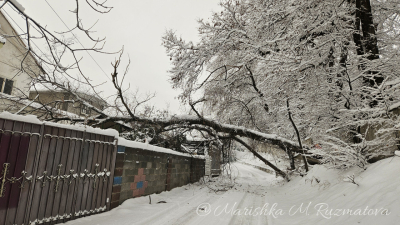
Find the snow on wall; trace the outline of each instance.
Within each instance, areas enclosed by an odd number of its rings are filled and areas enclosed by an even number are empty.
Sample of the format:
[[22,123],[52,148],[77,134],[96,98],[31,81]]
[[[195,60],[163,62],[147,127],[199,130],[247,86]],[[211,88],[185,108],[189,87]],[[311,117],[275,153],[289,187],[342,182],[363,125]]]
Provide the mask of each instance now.
[[192,155],[175,151],[173,150],[160,147],[148,144],[149,143],[144,143],[126,140],[126,139],[120,137],[119,139],[118,137],[118,145],[132,148],[136,148],[146,150],[158,152],[162,153],[178,155],[187,157],[191,157],[204,159],[204,156],[196,155]]

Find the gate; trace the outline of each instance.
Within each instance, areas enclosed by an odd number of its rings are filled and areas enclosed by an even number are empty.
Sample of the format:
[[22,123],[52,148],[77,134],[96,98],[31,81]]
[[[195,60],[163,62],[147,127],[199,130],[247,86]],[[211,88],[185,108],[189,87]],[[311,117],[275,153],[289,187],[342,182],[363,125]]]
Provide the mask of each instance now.
[[63,222],[82,216],[108,210],[110,206],[109,198],[111,197],[112,179],[116,154],[116,144],[115,137],[70,129],[66,126],[62,127],[56,125],[38,124],[0,119],[0,224],[51,224]]

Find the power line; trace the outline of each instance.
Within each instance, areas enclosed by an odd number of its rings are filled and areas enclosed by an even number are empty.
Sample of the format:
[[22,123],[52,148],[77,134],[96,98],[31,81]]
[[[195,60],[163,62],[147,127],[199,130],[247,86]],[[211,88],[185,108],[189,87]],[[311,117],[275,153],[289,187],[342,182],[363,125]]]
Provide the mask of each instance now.
[[[3,8],[2,11],[5,12],[5,13],[13,22],[23,33],[25,32],[13,18],[9,15],[7,11]],[[33,40],[30,40],[36,47],[47,59],[47,60],[51,61],[50,60],[47,56],[38,46]],[[51,70],[48,66],[47,64],[43,64],[47,67],[47,69]]]
[[[92,56],[89,51],[86,50],[87,53],[92,59],[96,64],[102,71],[107,78],[111,81],[110,77],[107,74],[103,69]],[[58,14],[54,9],[48,2],[47,0],[44,1],[47,3],[47,4],[57,16],[67,29],[70,30],[70,29]],[[71,30],[71,32],[72,34],[79,43],[84,50],[86,48],[83,45],[75,35]]]

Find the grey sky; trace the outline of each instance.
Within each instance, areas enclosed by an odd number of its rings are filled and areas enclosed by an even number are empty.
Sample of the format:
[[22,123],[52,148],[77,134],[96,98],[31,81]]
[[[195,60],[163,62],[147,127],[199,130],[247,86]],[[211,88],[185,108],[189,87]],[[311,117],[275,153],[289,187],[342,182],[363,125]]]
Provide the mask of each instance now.
[[[172,111],[177,112],[180,104],[176,98],[178,92],[173,90],[169,84],[167,70],[171,67],[169,59],[165,54],[165,50],[161,45],[161,38],[166,29],[172,29],[185,40],[197,41],[197,19],[202,18],[206,19],[211,16],[211,12],[219,9],[219,0],[147,0],[145,1],[108,1],[108,5],[115,8],[108,14],[98,15],[87,9],[80,9],[84,12],[83,19],[84,25],[89,26],[98,19],[100,19],[94,28],[95,32],[94,36],[107,38],[105,50],[110,51],[119,50],[124,44],[125,52],[125,63],[130,56],[131,62],[129,76],[124,85],[130,83],[132,91],[137,87],[141,93],[156,92],[158,96],[151,102],[159,108],[165,108],[168,102]],[[28,15],[35,19],[42,25],[47,25],[50,31],[66,31],[65,26],[51,9],[45,0],[18,0],[25,8]],[[74,14],[68,11],[75,9],[73,0],[46,0],[70,28],[74,26]],[[96,84],[107,80],[106,75],[85,52],[82,63],[85,74],[89,74]],[[117,56],[90,53],[108,76],[112,70],[110,63]],[[102,87],[107,95],[111,94],[112,87],[109,82]],[[86,47],[90,47],[89,42],[80,34],[79,39]],[[7,12],[12,13],[11,8],[4,8]]]

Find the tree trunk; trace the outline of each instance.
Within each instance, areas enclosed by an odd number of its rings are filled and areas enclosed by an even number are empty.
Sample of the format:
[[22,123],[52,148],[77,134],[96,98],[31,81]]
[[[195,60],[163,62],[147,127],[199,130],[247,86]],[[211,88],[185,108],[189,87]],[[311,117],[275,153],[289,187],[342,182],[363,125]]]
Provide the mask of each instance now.
[[245,142],[239,138],[238,138],[235,136],[233,136],[232,139],[238,142],[248,149],[251,152],[258,158],[262,161],[267,165],[273,169],[277,174],[283,177],[288,181],[289,181],[287,174],[282,171],[277,167],[263,157],[250,146]]
[[[292,118],[290,109],[289,108],[289,99],[287,99],[287,107],[289,118],[289,119],[291,122],[293,127],[294,127],[298,140],[299,145],[301,150],[303,150],[302,157],[305,165],[305,169],[307,173],[309,169],[308,167],[307,158],[306,160],[305,152],[304,152],[301,140],[299,132],[296,125],[295,124]],[[293,159],[293,156],[292,157]]]
[[[376,36],[375,27],[373,23],[373,18],[371,4],[370,0],[350,0],[350,3],[355,4],[356,8],[354,15],[355,19],[353,38],[355,43],[357,47],[357,55],[363,55],[367,54],[366,59],[371,60],[379,59],[379,49],[377,44],[377,40]],[[378,75],[378,72],[374,71],[367,72],[373,76],[371,78],[363,77],[365,85],[372,87],[376,84],[379,86],[384,80],[382,76]],[[361,69],[365,69],[365,61],[361,65]],[[376,106],[376,102],[371,104]]]
[[288,155],[290,163],[290,166],[291,170],[295,170],[295,165],[294,161],[293,152],[288,149],[286,149],[286,152]]

